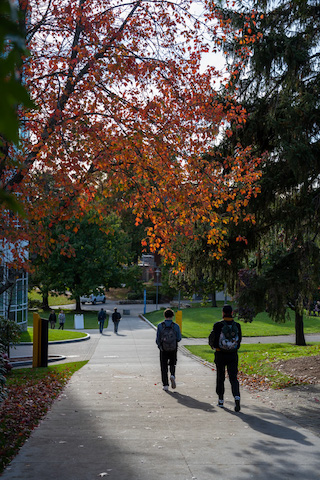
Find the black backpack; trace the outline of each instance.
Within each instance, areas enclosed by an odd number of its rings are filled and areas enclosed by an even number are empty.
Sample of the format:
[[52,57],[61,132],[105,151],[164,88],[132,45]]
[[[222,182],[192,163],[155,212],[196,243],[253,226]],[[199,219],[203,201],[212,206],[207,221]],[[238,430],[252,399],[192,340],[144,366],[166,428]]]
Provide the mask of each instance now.
[[210,347],[213,349],[214,349],[214,338],[215,340],[214,330],[212,330],[208,338],[208,342]]
[[177,338],[173,322],[169,325],[171,326],[166,326],[165,322],[162,322],[162,328],[163,326],[160,336],[161,342],[161,346],[163,351],[171,352],[176,350],[177,348]]

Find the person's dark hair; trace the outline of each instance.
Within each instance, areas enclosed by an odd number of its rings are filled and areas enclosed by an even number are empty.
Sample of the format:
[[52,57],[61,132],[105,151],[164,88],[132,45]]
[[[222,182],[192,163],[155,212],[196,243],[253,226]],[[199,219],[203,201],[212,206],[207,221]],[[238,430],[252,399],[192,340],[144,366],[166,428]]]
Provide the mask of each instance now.
[[224,305],[223,308],[223,314],[227,317],[231,317],[232,315],[233,310],[231,305]]
[[168,308],[164,311],[164,314],[165,318],[172,318],[174,317],[174,313],[172,309]]

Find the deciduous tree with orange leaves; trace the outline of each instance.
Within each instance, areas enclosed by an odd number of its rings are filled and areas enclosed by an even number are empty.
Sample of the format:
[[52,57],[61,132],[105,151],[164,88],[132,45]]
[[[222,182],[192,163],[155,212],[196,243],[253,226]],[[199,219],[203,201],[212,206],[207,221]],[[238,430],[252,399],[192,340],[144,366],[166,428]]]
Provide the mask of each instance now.
[[[31,55],[25,59],[22,73],[23,79],[38,109],[20,112],[22,123],[20,146],[10,145],[1,163],[0,178],[2,187],[18,196],[24,205],[27,217],[18,219],[3,209],[1,213],[1,237],[11,241],[14,264],[18,265],[22,256],[17,241],[22,239],[36,244],[41,252],[50,252],[54,242],[49,233],[54,223],[86,211],[90,204],[103,216],[111,208],[133,210],[138,225],[146,217],[153,223],[146,233],[146,242],[151,250],[156,250],[173,263],[186,238],[193,238],[195,224],[207,224],[207,243],[215,245],[214,256],[222,256],[228,223],[237,223],[240,217],[252,222],[254,217],[246,216],[245,208],[250,198],[258,193],[259,159],[253,157],[249,148],[238,147],[232,156],[211,155],[221,132],[232,125],[241,127],[246,117],[245,111],[233,101],[232,96],[219,97],[215,89],[215,81],[225,81],[213,66],[204,69],[201,63],[202,55],[216,49],[228,28],[214,13],[209,2],[199,2],[196,10],[190,0],[152,2],[141,0],[131,2],[96,0],[20,0],[19,4],[26,33],[27,45]],[[48,175],[51,182],[42,181]]]

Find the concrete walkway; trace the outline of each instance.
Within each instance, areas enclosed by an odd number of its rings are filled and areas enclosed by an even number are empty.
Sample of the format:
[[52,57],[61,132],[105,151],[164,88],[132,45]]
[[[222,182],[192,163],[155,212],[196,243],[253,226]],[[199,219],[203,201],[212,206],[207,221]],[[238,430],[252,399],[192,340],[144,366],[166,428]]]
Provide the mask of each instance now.
[[[257,401],[246,390],[242,388],[242,411],[238,414],[234,413],[229,383],[226,383],[226,409],[216,408],[215,373],[192,358],[179,352],[177,370],[177,389],[168,393],[162,391],[158,354],[155,342],[155,331],[145,322],[135,317],[124,317],[121,321],[118,336],[112,332],[112,322],[102,336],[95,332],[83,345],[94,345],[90,362],[74,375],[63,393],[2,476],[4,480],[12,479],[35,480],[86,480],[107,477],[116,480],[155,480],[159,479],[180,480],[249,480],[279,480],[296,478],[308,480],[319,479],[320,463],[320,438]],[[74,355],[74,347],[70,346],[70,356]]]

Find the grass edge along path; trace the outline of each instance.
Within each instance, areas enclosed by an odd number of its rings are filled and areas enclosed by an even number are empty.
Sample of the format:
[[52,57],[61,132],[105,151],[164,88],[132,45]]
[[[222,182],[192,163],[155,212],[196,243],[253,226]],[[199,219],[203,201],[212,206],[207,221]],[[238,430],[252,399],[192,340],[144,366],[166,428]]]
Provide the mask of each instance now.
[[[194,307],[182,310],[182,334],[184,338],[207,338],[211,332],[213,324],[222,319],[222,307]],[[243,336],[249,337],[268,336],[289,335],[295,333],[295,325],[293,312],[290,312],[290,321],[283,323],[275,323],[265,312],[256,316],[252,323],[246,323],[240,321]],[[304,330],[305,334],[320,333],[320,317],[304,315]],[[143,314],[152,324],[156,325],[164,319],[163,310]]]
[[29,437],[33,429],[38,425],[40,421],[47,413],[54,400],[60,395],[68,381],[74,373],[85,365],[88,361],[74,362],[41,368],[29,369],[31,368],[15,369],[8,375],[6,385],[7,397],[0,405],[0,475],[4,469],[17,454],[21,447]]
[[[83,314],[84,320],[84,329],[98,329],[98,311],[84,311],[80,313]],[[58,315],[62,309],[65,314],[66,319],[65,321],[64,328],[70,330],[74,329],[74,317],[76,312],[74,310],[70,310],[66,308],[61,309],[56,310],[57,319],[56,326],[54,330],[58,330],[59,326]],[[36,313],[40,314],[40,317],[48,320],[50,312],[45,312],[39,308]],[[29,310],[28,315],[28,325],[29,327],[33,326],[33,312]],[[50,330],[50,324],[49,328]]]
[[[70,330],[48,329],[48,338],[49,342],[52,341],[58,341],[71,340],[80,338],[84,338],[88,335],[86,333]],[[22,332],[20,336],[20,342],[33,343],[33,328],[29,326],[27,332]]]
[[[242,344],[239,351],[239,379],[241,384],[257,390],[265,390],[269,388],[278,389],[286,388],[295,385],[312,383],[307,378],[303,378],[286,375],[278,370],[275,366],[279,361],[284,361],[295,358],[320,355],[320,342],[315,343],[311,343],[305,347],[298,346],[286,343],[268,344]],[[214,352],[209,346],[203,345],[187,345],[184,347],[194,355],[211,364],[214,364]]]

